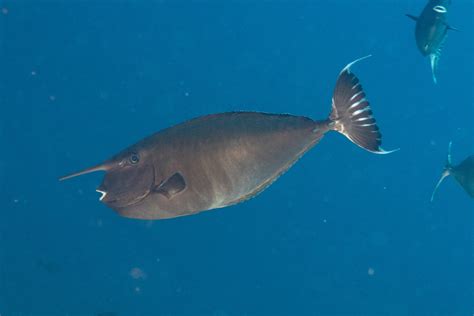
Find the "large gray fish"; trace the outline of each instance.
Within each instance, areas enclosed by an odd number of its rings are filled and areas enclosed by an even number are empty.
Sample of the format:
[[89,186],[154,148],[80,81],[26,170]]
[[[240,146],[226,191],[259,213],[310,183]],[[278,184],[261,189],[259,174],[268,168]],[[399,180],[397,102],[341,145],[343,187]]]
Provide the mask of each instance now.
[[415,35],[418,48],[423,56],[429,56],[430,60],[433,80],[436,84],[437,80],[436,76],[438,64],[441,53],[447,34],[447,30],[456,30],[447,23],[447,15],[451,0],[430,0],[419,17],[407,14],[407,16],[416,21]]
[[447,161],[445,167],[442,173],[441,177],[436,186],[432,194],[431,199],[431,203],[433,200],[436,192],[440,185],[446,177],[452,175],[456,180],[473,199],[474,197],[474,155],[469,156],[463,161],[459,165],[455,166],[452,164],[451,153],[452,142],[449,143]]
[[177,217],[232,205],[256,196],[287,170],[306,152],[319,142],[325,133],[332,130],[340,132],[360,147],[375,153],[388,153],[381,148],[381,136],[361,84],[349,68],[358,60],[344,67],[338,78],[332,100],[332,111],[328,119],[316,121],[306,117],[283,114],[272,114],[253,112],[236,112],[216,114],[200,117],[161,131],[135,144],[113,157],[98,165],[64,177],[61,180],[96,171],[107,171],[104,180],[96,190],[102,194],[100,200],[124,217],[143,219],[160,219]]

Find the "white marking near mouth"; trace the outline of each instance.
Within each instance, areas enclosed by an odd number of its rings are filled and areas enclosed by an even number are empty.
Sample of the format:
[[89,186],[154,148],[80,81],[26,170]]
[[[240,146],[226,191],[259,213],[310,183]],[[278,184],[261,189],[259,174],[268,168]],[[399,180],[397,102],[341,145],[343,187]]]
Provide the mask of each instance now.
[[99,201],[103,201],[101,200],[106,196],[107,192],[96,189],[96,192],[98,192],[102,194],[100,198],[99,197]]

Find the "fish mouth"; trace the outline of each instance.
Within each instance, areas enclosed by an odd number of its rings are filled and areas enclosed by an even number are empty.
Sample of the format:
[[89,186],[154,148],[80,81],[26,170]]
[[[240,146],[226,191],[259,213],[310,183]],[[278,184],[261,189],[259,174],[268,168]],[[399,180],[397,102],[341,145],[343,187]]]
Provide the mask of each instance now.
[[96,192],[101,193],[101,198],[100,196],[99,201],[101,201],[105,198],[103,197],[106,197],[107,193],[106,191],[101,191],[103,190],[96,189]]
[[155,183],[155,170],[156,169],[152,168],[153,177],[151,182],[148,188],[144,192],[144,193],[132,199],[124,198],[120,198],[121,193],[115,195],[113,191],[110,195],[107,189],[103,184],[99,186],[96,190],[96,192],[100,193],[99,201],[107,205],[112,208],[121,208],[128,207],[135,204],[139,203],[149,196],[153,191],[155,186],[154,181]]
[[96,192],[100,193],[99,201],[113,208],[120,207],[127,207],[138,203],[145,199],[151,192],[151,187],[150,189],[146,191],[141,195],[133,199],[129,200],[122,199],[118,198],[111,198],[108,194],[108,192],[102,189],[96,189]]

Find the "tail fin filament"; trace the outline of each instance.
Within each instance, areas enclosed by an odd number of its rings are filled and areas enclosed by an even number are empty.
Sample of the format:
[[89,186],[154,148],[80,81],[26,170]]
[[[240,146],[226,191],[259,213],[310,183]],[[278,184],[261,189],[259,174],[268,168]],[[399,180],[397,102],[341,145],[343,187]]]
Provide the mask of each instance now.
[[430,201],[431,203],[432,201],[433,203],[434,197],[440,185],[443,181],[444,179],[450,175],[450,173],[449,169],[445,169],[442,174],[441,177],[437,183],[434,190],[433,189],[432,195]]
[[452,141],[450,141],[448,147],[448,152],[446,165],[442,173],[441,177],[437,183],[434,190],[433,189],[432,195],[430,201],[433,202],[434,198],[435,195],[440,185],[446,177],[447,177],[451,174],[452,162],[451,155]]

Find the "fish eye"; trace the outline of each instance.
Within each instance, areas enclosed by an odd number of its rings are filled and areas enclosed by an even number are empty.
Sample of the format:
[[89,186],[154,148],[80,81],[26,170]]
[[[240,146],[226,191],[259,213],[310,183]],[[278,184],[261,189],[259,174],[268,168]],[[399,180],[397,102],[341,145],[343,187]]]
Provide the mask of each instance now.
[[133,153],[130,155],[129,162],[132,164],[137,164],[140,160],[140,158],[138,154],[137,153]]

